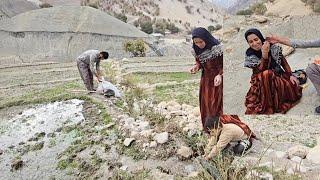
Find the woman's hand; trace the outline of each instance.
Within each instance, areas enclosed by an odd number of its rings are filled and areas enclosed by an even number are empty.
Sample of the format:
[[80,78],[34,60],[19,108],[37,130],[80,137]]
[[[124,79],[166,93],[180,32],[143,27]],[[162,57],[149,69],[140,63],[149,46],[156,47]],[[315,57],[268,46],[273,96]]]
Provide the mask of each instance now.
[[267,41],[265,41],[262,46],[261,50],[262,52],[262,56],[264,59],[268,59],[269,58],[268,54],[269,54],[270,47],[270,43]]
[[190,73],[193,74],[197,73],[200,69],[199,65],[195,65],[190,69]]
[[214,82],[214,86],[219,86],[222,82],[222,77],[219,73],[216,77],[215,75]]
[[299,85],[299,82],[297,78],[291,75],[290,78],[290,80],[292,83],[293,84]]

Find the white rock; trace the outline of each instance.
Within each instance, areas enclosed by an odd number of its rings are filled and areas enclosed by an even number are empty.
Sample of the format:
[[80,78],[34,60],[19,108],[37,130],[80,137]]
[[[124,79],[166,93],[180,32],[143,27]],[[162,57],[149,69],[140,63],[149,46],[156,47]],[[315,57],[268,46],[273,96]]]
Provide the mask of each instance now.
[[150,130],[144,130],[140,132],[140,135],[144,137],[148,137],[147,138],[152,136],[153,129],[148,129]]
[[184,146],[182,146],[178,149],[177,154],[179,156],[185,158],[190,158],[192,156],[193,152],[191,148]]
[[272,174],[268,173],[264,173],[264,174],[257,176],[261,179],[268,180],[273,180],[273,178]]
[[157,134],[154,136],[154,139],[157,143],[162,144],[166,143],[168,140],[169,136],[168,132],[165,132]]
[[192,172],[187,176],[190,178],[194,178],[198,177],[199,173],[198,171],[194,171]]
[[123,143],[125,146],[130,146],[130,144],[136,139],[132,138],[126,138]]
[[190,173],[195,171],[195,167],[192,165],[187,165],[187,167],[186,165],[184,169],[187,174],[191,174]]
[[150,129],[150,127],[149,122],[145,121],[143,121],[139,123],[138,126],[141,131]]
[[149,147],[152,148],[158,147],[157,146],[157,142],[155,141],[153,141],[151,142]]
[[183,116],[185,113],[183,111],[179,110],[173,110],[175,111],[170,111],[170,115],[173,116]]
[[161,102],[156,106],[161,110],[161,109],[165,109],[167,107],[167,103],[163,101]]
[[308,151],[310,152],[308,153],[306,158],[311,161],[311,162],[316,164],[320,164],[320,145],[318,145],[316,146]]
[[143,148],[149,147],[149,143],[143,143]]
[[191,111],[195,108],[194,107],[190,105],[184,104],[182,104],[181,109],[184,111],[190,112]]
[[258,165],[260,166],[258,167],[265,167],[263,166],[270,168],[272,168],[273,165],[272,162],[266,162]]
[[126,165],[120,167],[120,169],[124,171],[126,171],[128,168],[128,166],[124,166]]
[[285,157],[286,155],[286,153],[281,151],[275,151],[275,155],[278,159],[279,157],[280,159]]
[[181,105],[178,103],[174,101],[169,101],[166,106],[167,109],[169,106],[177,106],[178,108],[178,105],[181,109]]
[[200,116],[200,108],[199,107],[195,107],[192,112],[192,114],[196,117]]
[[108,124],[107,123],[106,128],[109,128],[115,125],[116,124],[112,122]]
[[181,106],[180,105],[176,105],[174,106],[168,106],[167,109],[169,112],[176,111],[177,111],[181,110]]
[[295,173],[293,169],[292,168],[288,168],[287,171],[288,174],[294,174]]
[[307,156],[309,149],[310,148],[300,145],[296,146],[295,146],[288,149],[287,154],[289,159],[290,159],[295,156],[297,156],[303,159]]
[[136,131],[131,131],[130,137],[136,137],[139,133]]

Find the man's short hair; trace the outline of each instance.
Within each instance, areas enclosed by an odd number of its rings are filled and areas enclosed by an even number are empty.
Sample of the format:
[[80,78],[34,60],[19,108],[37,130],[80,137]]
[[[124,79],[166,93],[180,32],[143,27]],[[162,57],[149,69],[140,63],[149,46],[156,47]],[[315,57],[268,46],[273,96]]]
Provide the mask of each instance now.
[[102,55],[103,59],[108,59],[109,55],[109,53],[105,51],[101,51],[100,54]]
[[212,117],[208,117],[205,119],[205,123],[204,125],[205,129],[209,130],[218,128],[220,124],[219,120],[219,116],[214,116]]

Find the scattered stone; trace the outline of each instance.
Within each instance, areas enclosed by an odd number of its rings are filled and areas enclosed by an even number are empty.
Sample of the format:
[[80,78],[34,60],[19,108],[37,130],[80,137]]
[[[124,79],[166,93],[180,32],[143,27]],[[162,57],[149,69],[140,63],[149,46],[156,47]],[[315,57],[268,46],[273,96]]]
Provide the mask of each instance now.
[[306,158],[307,154],[308,154],[309,148],[306,147],[301,145],[297,145],[299,146],[295,146],[288,149],[287,154],[289,159],[294,158],[292,157],[297,156],[303,159]]
[[153,130],[154,129],[150,129],[148,130],[144,130],[140,132],[140,135],[144,137],[148,137],[146,138],[151,137]]
[[26,143],[24,142],[19,142],[18,145],[24,145]]
[[4,152],[1,148],[0,150],[0,154],[1,156]]
[[129,167],[124,165],[120,167],[121,170],[126,171],[128,168]]
[[195,107],[192,112],[192,116],[193,115],[196,117],[200,116],[200,108],[199,107]]
[[8,146],[9,149],[12,149],[16,146],[13,145]]
[[293,169],[292,168],[288,168],[287,171],[288,174],[294,174],[295,173]]
[[168,140],[169,135],[168,132],[165,132],[157,134],[154,136],[154,139],[157,143],[162,144],[166,143]]
[[191,172],[188,176],[190,178],[197,178],[199,176],[199,172],[197,171],[193,171],[195,172]]
[[165,109],[167,107],[167,103],[163,101],[161,102],[156,106],[160,109]]
[[23,167],[24,163],[21,159],[16,159],[12,161],[11,166],[11,171],[16,170],[17,170]]
[[53,132],[54,133],[49,133],[48,132],[47,137],[50,138],[56,137],[56,134]]
[[110,123],[105,126],[105,128],[109,128],[115,125],[115,123],[113,122]]
[[316,146],[308,151],[310,152],[308,153],[306,158],[311,161],[311,162],[316,164],[320,164],[320,152],[319,154],[320,150],[320,145],[318,145]]
[[143,143],[143,148],[149,147],[149,143]]
[[191,157],[193,153],[192,149],[188,147],[184,146],[182,146],[182,148],[181,146],[179,150],[178,148],[177,155],[183,159],[187,159]]
[[27,140],[29,141],[38,141],[39,140],[38,137],[32,137]]
[[178,104],[179,105],[172,106],[168,106],[167,109],[169,112],[173,112],[181,110],[181,106]]
[[263,180],[273,180],[273,178],[272,174],[268,173],[265,173],[258,176],[258,177]]
[[181,109],[181,105],[178,103],[174,101],[170,101],[166,104],[166,108],[168,108],[170,106],[174,107],[174,106],[178,107],[178,105]]
[[176,110],[174,111],[170,111],[170,115],[173,116],[183,116],[185,114],[184,111],[180,110]]
[[123,143],[126,147],[127,145],[127,147],[131,145],[131,143],[136,139],[132,138],[126,138]]
[[55,132],[61,132],[63,128],[61,127],[60,127],[56,129]]
[[268,18],[267,18],[263,16],[254,16],[253,18],[255,22],[257,22],[261,24],[264,23],[268,22]]
[[157,142],[155,141],[153,141],[151,142],[149,147],[152,148],[158,147],[157,146]]
[[32,151],[41,150],[44,146],[44,141],[40,141],[42,142],[39,142],[32,146],[31,149]]
[[195,167],[192,165],[187,165],[187,167],[186,165],[184,169],[187,174],[189,174],[195,171]]
[[281,151],[275,151],[275,155],[278,159],[279,157],[280,159],[285,157],[286,155],[286,153]]

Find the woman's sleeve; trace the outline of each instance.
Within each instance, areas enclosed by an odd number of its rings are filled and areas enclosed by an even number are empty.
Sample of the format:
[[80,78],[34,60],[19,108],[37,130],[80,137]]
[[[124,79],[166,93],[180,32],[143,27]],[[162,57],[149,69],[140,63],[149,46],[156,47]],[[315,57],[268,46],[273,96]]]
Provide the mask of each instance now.
[[286,58],[283,57],[281,62],[281,66],[282,66],[285,72],[284,75],[285,78],[289,79],[292,74],[291,68],[288,63],[286,59]]

